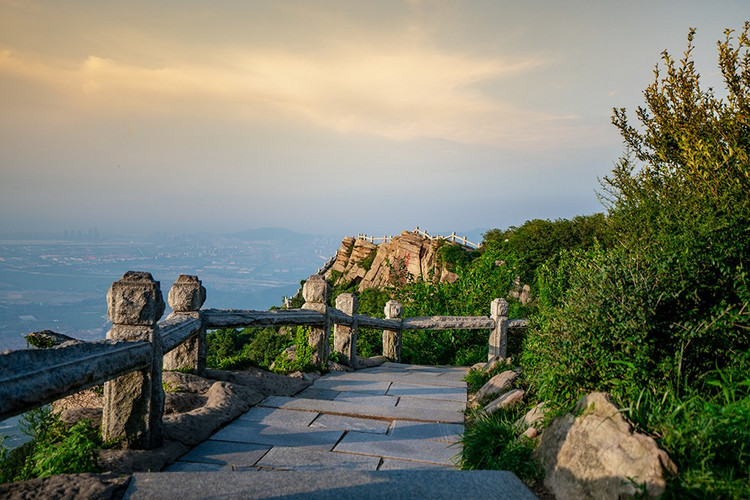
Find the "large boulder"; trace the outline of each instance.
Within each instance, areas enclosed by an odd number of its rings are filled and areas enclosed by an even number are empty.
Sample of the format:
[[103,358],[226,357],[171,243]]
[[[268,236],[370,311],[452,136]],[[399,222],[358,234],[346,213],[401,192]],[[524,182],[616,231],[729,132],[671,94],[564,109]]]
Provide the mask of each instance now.
[[534,454],[545,470],[544,483],[559,500],[602,499],[615,499],[634,496],[644,493],[648,498],[658,498],[665,490],[664,470],[676,474],[676,467],[665,452],[659,448],[653,438],[635,432],[606,393],[593,393],[581,398],[573,412],[554,419],[544,431],[539,445]]
[[490,378],[477,392],[474,397],[475,400],[481,402],[496,394],[501,394],[509,390],[515,381],[519,376],[519,372],[512,370],[506,370]]

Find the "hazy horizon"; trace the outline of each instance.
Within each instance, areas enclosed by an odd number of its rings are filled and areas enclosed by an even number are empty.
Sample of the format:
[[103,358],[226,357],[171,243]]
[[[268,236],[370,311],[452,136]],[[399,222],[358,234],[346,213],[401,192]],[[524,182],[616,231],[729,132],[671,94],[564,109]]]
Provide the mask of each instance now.
[[118,233],[147,234],[154,231],[227,233],[266,226],[341,237],[362,232],[374,235],[392,234],[418,226],[433,232],[505,227],[536,218],[565,218],[602,211],[595,192],[622,152],[622,142],[609,120],[613,107],[627,107],[632,117],[664,49],[679,59],[685,48],[688,27],[697,27],[694,56],[705,86],[721,87],[715,44],[726,28],[740,28],[748,15],[747,4],[737,1],[529,2],[352,1],[290,2],[127,2],[0,0],[0,233],[99,229]]

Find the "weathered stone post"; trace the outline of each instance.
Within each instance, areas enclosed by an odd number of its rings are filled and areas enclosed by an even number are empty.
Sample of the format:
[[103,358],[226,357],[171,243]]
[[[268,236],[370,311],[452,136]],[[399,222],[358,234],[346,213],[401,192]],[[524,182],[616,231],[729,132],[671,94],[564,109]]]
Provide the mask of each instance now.
[[129,448],[151,449],[161,446],[163,441],[162,430],[162,419],[164,407],[164,394],[162,386],[162,362],[163,354],[158,322],[164,311],[165,305],[158,281],[154,281],[150,273],[127,271],[119,281],[114,282],[107,293],[108,315],[113,325],[106,335],[107,339],[148,341],[152,347],[151,365],[142,370],[131,373],[104,383],[104,403],[102,421],[102,434],[105,441],[124,439],[124,445]]
[[[352,326],[334,324],[334,348],[340,355],[341,363],[352,367],[356,365],[357,322],[357,321],[354,318]],[[336,299],[335,308],[353,317],[358,307],[358,299],[354,294],[346,293],[342,293]]]
[[[174,312],[168,317],[180,316],[200,319],[200,309],[206,300],[206,290],[197,276],[180,275],[168,293],[168,303]],[[163,369],[168,370],[190,369],[200,376],[205,376],[207,348],[205,327],[201,328],[196,334],[164,356]]]
[[328,308],[327,303],[331,293],[330,287],[324,278],[319,275],[312,275],[305,283],[302,291],[305,302],[302,308],[319,312],[325,315],[325,322],[323,327],[316,326],[312,326],[308,339],[308,343],[315,349],[310,362],[319,368],[328,361],[329,349],[329,343],[331,327],[330,320],[327,313]]
[[509,312],[509,304],[505,299],[497,298],[491,302],[491,319],[495,321],[495,326],[490,335],[489,344],[488,361],[496,357],[501,358],[505,358],[507,354],[508,310]]
[[[383,355],[395,362],[399,363],[401,360],[402,334],[402,329],[396,330],[384,330],[382,338],[383,342]],[[389,300],[384,307],[385,319],[401,319],[403,311],[402,305],[397,300]]]

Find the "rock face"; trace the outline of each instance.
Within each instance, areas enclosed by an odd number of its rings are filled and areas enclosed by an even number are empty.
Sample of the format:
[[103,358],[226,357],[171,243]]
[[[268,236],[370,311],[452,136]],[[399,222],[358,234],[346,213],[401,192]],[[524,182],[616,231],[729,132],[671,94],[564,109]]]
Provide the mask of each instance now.
[[440,245],[439,241],[426,238],[416,233],[405,231],[386,244],[374,245],[367,241],[350,237],[344,238],[336,256],[335,264],[325,273],[325,279],[331,279],[334,273],[340,273],[334,284],[356,282],[360,292],[367,288],[379,288],[403,280],[409,275],[419,278],[449,281],[453,282],[457,278],[455,274],[437,264],[437,251]]
[[500,394],[509,390],[515,380],[519,377],[519,373],[514,370],[506,370],[492,377],[474,396],[477,401],[481,401],[495,394]]
[[114,473],[96,474],[86,473],[84,474],[64,474],[21,482],[0,484],[0,497],[6,499],[29,499],[33,498],[46,499],[62,499],[75,498],[98,499],[117,499],[122,498],[131,478]]
[[558,499],[589,499],[618,498],[634,496],[643,488],[648,498],[658,498],[664,491],[666,485],[663,476],[663,469],[676,473],[676,467],[664,451],[659,449],[651,437],[635,433],[606,393],[592,393],[582,398],[578,403],[574,412],[555,419],[543,432],[540,444],[534,453],[545,469],[544,483]]

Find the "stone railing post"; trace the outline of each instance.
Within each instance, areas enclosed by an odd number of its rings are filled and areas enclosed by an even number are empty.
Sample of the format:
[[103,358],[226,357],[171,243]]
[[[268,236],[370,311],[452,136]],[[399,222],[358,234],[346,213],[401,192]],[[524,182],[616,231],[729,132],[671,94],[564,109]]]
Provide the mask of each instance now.
[[331,327],[330,320],[327,313],[328,308],[327,303],[331,293],[331,288],[323,277],[319,275],[312,275],[305,283],[302,291],[305,302],[301,309],[313,310],[321,313],[326,316],[324,327],[312,326],[308,339],[308,344],[314,348],[311,361],[316,367],[321,367],[328,361],[329,349],[329,343]]
[[[340,354],[341,363],[351,367],[356,366],[357,323],[354,319],[352,326],[334,324],[334,350]],[[342,293],[335,299],[335,308],[353,317],[356,312],[358,307],[358,300],[355,295],[348,293]]]
[[161,446],[163,441],[162,430],[162,419],[164,407],[164,394],[162,386],[162,362],[163,354],[158,322],[164,311],[165,305],[158,281],[154,281],[150,273],[127,271],[119,281],[114,282],[107,293],[108,315],[113,325],[106,335],[107,339],[151,342],[152,350],[151,365],[145,369],[128,374],[104,383],[104,402],[102,420],[102,434],[105,441],[123,440],[123,445],[129,448],[151,449]]
[[495,327],[490,334],[489,345],[488,360],[495,358],[505,358],[507,354],[508,310],[509,312],[509,304],[505,299],[497,298],[491,302],[491,311],[490,315],[491,319],[495,321]]
[[[206,291],[197,276],[180,275],[168,293],[168,302],[173,311],[170,317],[180,316],[200,319],[200,309],[206,300]],[[201,327],[197,334],[181,344],[170,352],[165,354],[163,365],[164,370],[174,370],[189,369],[199,376],[205,376],[207,348],[205,327]]]
[[[400,363],[401,361],[402,333],[400,328],[399,330],[384,330],[382,338],[383,342],[383,355],[395,362]],[[384,307],[385,319],[401,319],[403,311],[402,305],[397,300],[389,300]]]

